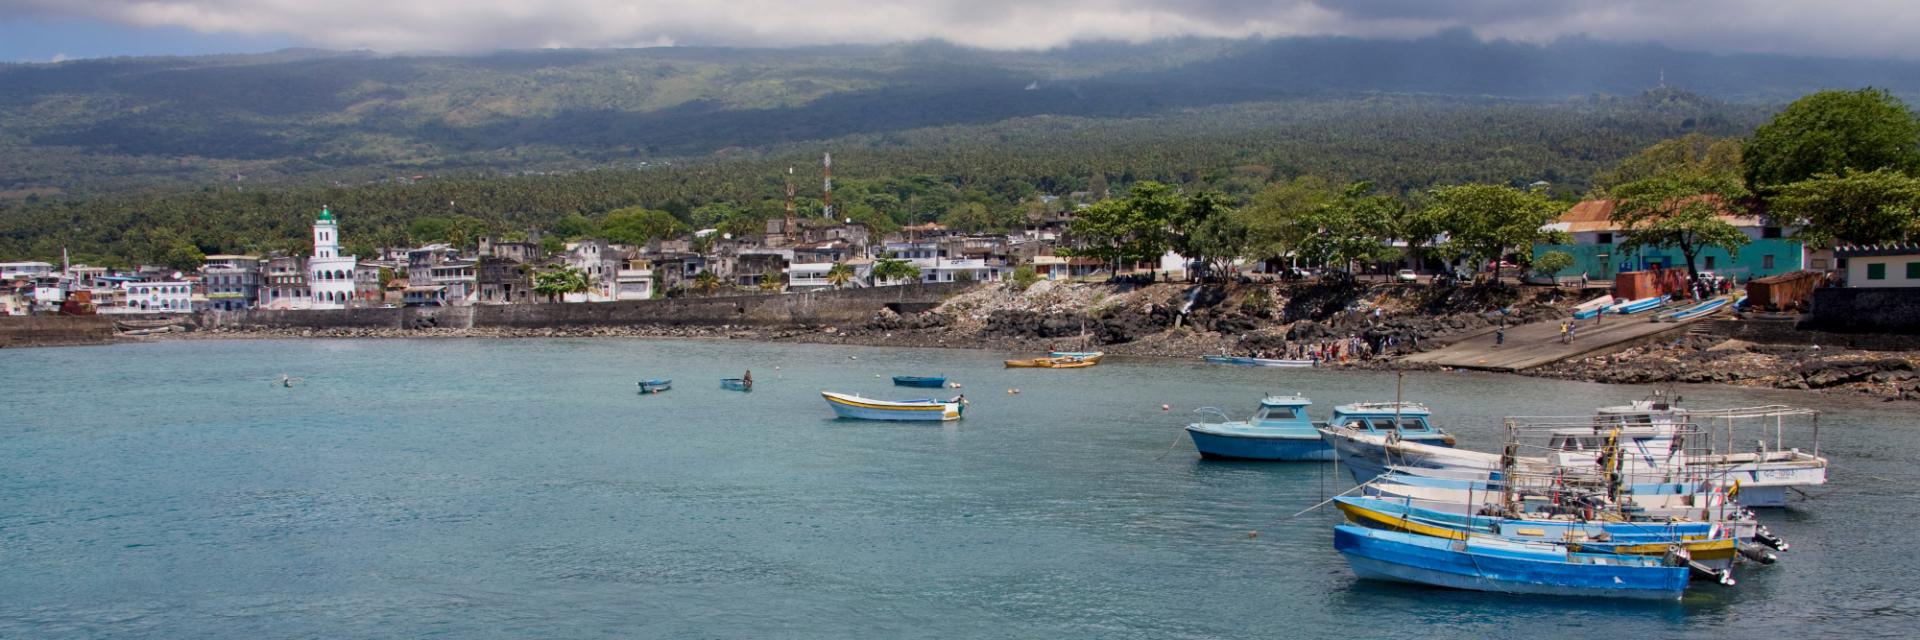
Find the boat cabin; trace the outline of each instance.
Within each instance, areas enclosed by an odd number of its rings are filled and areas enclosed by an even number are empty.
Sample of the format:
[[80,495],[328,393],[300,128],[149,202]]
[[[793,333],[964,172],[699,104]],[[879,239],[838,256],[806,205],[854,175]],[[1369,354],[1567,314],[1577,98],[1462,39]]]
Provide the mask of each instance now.
[[1267,396],[1262,400],[1259,408],[1250,421],[1255,426],[1271,428],[1300,427],[1311,431],[1312,423],[1308,414],[1308,408],[1311,403],[1308,398],[1300,396]]
[[1423,405],[1411,402],[1355,403],[1336,406],[1328,424],[1337,427],[1350,427],[1369,434],[1382,435],[1398,432],[1404,437],[1437,437],[1439,431],[1430,424],[1431,411]]

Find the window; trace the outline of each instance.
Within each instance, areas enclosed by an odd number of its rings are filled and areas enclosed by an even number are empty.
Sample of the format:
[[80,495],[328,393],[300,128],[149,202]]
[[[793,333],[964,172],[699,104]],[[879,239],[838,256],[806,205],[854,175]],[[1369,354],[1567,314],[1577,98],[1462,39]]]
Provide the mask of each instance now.
[[1767,239],[1777,239],[1782,237],[1782,228],[1775,226],[1769,226],[1762,229],[1762,238]]
[[1886,279],[1886,263],[1872,263],[1867,265],[1866,271],[1868,280],[1882,280]]
[[1774,255],[1762,255],[1762,269],[1771,269],[1775,268]]
[[1294,407],[1267,407],[1258,418],[1260,420],[1287,420],[1296,418],[1296,413]]
[[1716,268],[1716,256],[1705,256],[1705,269],[1712,270]]
[[1920,262],[1909,262],[1905,264],[1906,270],[1906,278],[1910,280],[1920,280]]
[[1613,244],[1613,233],[1609,232],[1601,232],[1596,235],[1596,243],[1607,245]]

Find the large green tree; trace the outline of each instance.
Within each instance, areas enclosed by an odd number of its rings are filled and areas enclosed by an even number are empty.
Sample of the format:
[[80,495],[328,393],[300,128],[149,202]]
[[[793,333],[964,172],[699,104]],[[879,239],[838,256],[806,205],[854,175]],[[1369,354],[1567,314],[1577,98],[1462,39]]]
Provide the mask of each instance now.
[[[1494,278],[1501,276],[1500,259],[1536,242],[1560,240],[1558,235],[1542,228],[1557,217],[1562,208],[1540,193],[1502,185],[1464,184],[1435,189],[1430,196],[1428,209],[1438,227],[1447,232],[1446,249],[1450,252],[1478,263],[1495,263]],[[1520,252],[1515,256],[1521,265],[1529,261],[1530,252]]]
[[1920,168],[1920,122],[1901,99],[1882,89],[1867,88],[1851,91],[1824,91],[1804,96],[1756,130],[1745,150],[1746,180],[1750,188],[1763,192],[1822,174],[1840,174],[1849,170],[1867,171],[1888,168],[1910,173]]
[[1779,224],[1798,227],[1795,237],[1812,245],[1830,247],[1840,241],[1869,244],[1911,241],[1920,237],[1920,179],[1890,168],[1863,172],[1848,172],[1842,175],[1824,174],[1781,187],[1770,203],[1769,215]]
[[1117,275],[1122,267],[1131,262],[1159,258],[1169,247],[1169,227],[1181,212],[1183,201],[1174,187],[1154,181],[1143,181],[1133,185],[1125,198],[1105,200],[1094,204],[1079,212],[1069,227],[1069,239],[1081,247],[1076,251],[1104,259]]
[[1603,195],[1613,187],[1667,173],[1739,173],[1745,169],[1743,158],[1744,145],[1741,140],[1734,138],[1719,138],[1697,133],[1687,135],[1658,142],[1623,160],[1609,169],[1594,175],[1594,187]]
[[1392,224],[1405,204],[1392,197],[1373,193],[1372,183],[1360,182],[1348,186],[1334,199],[1304,213],[1299,224],[1310,231],[1299,245],[1299,254],[1310,261],[1335,267],[1343,274],[1351,275],[1356,263],[1371,262],[1395,258],[1399,252],[1388,244],[1392,236]]
[[1611,218],[1626,230],[1627,237],[1621,249],[1631,252],[1660,247],[1672,247],[1683,253],[1691,279],[1697,281],[1699,277],[1697,255],[1707,247],[1719,247],[1735,255],[1750,239],[1721,217],[1722,213],[1740,206],[1739,202],[1749,194],[1736,176],[1725,173],[1668,173],[1615,187],[1614,194],[1619,198]]
[[1218,269],[1228,267],[1238,258],[1245,243],[1245,227],[1235,219],[1232,200],[1214,191],[1190,194],[1181,204],[1171,222],[1169,240],[1172,249],[1184,257],[1207,268]]
[[1247,256],[1263,260],[1296,257],[1301,246],[1315,231],[1314,223],[1308,218],[1335,200],[1337,196],[1326,181],[1314,176],[1304,176],[1272,185],[1255,195],[1250,204],[1236,213],[1246,230]]

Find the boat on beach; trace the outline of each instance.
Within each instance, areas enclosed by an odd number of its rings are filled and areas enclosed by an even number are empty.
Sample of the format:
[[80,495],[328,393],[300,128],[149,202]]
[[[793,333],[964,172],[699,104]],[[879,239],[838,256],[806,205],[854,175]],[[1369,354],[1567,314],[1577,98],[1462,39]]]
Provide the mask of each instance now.
[[1316,366],[1317,361],[1309,359],[1271,359],[1240,356],[1209,355],[1202,357],[1203,361],[1212,364],[1218,364],[1240,366],[1305,368]]
[[743,378],[723,378],[720,382],[721,389],[747,392],[751,392],[753,384],[751,379]]
[[940,421],[957,420],[962,417],[966,402],[963,395],[948,400],[928,399],[897,401],[873,399],[850,394],[823,391],[822,396],[840,418],[871,420],[902,421]]
[[656,394],[671,389],[671,379],[656,379],[639,380],[638,386],[641,393]]
[[892,381],[895,386],[926,388],[944,388],[947,380],[943,377],[899,376],[893,376]]
[[1575,552],[1565,544],[1511,540],[1488,536],[1472,536],[1459,540],[1343,524],[1335,526],[1334,545],[1359,578],[1491,592],[1596,597],[1654,599],[1678,599],[1687,587],[1691,570],[1677,558]]
[[1588,319],[1606,312],[1607,308],[1615,304],[1617,299],[1610,295],[1603,295],[1597,298],[1578,304],[1572,308],[1572,317],[1576,319]]
[[1319,436],[1306,411],[1311,403],[1305,396],[1275,396],[1263,398],[1257,411],[1250,420],[1190,424],[1185,428],[1202,458],[1286,461],[1333,460],[1333,451]]
[[1629,315],[1644,312],[1658,307],[1668,302],[1668,296],[1662,295],[1661,296],[1649,297],[1621,302],[1606,308],[1605,313],[1617,315]]

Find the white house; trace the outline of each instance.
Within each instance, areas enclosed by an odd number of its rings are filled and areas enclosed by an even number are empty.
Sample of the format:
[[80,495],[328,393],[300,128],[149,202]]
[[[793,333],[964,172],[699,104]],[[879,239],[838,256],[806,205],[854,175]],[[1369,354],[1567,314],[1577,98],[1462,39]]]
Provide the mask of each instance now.
[[311,296],[311,309],[344,309],[355,297],[355,274],[358,260],[353,256],[340,255],[338,224],[328,208],[324,209],[313,225],[314,255],[307,262],[307,283]]
[[129,311],[142,312],[185,313],[193,311],[193,284],[185,281],[164,281],[130,283],[126,285],[127,292],[126,305]]
[[826,289],[831,289],[834,285],[828,280],[827,273],[833,268],[835,263],[827,262],[818,263],[796,263],[790,264],[787,271],[788,279],[788,286],[791,291],[808,291]]
[[1897,288],[1920,287],[1920,243],[1880,245],[1847,245],[1834,248],[1835,257],[1845,261],[1845,285],[1849,288]]
[[654,273],[651,263],[645,260],[631,259],[616,274],[615,300],[643,300],[652,298],[654,291]]
[[0,262],[0,281],[9,281],[19,278],[33,278],[51,275],[54,266],[49,263],[41,262],[23,261],[25,262]]

